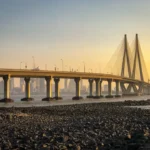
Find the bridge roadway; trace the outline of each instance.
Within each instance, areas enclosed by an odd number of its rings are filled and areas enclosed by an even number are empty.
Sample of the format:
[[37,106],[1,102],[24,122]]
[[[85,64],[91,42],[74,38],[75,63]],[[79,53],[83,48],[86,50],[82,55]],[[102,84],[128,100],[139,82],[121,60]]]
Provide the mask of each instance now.
[[[6,75],[10,75],[10,77],[19,77],[17,78],[24,77],[40,78],[44,78],[49,76],[53,78],[68,78],[72,79],[76,78],[87,79],[99,79],[99,78],[104,80],[111,79],[115,81],[116,80],[122,81],[128,83],[141,83],[141,81],[139,80],[134,79],[126,77],[122,77],[118,75],[108,74],[101,73],[83,72],[64,71],[59,71],[45,70],[41,70],[23,69],[8,69],[0,68],[0,77],[2,77]],[[146,85],[149,84],[146,82],[142,82]]]
[[[135,94],[142,93],[142,92],[144,88],[147,93],[150,92],[149,84],[145,82],[143,82],[139,80],[134,79],[125,77],[122,77],[118,75],[99,73],[79,72],[60,71],[42,70],[22,69],[8,69],[0,68],[0,77],[3,77],[4,83],[4,99],[0,100],[0,102],[11,102],[10,95],[9,79],[12,77],[23,78],[25,79],[25,98],[21,99],[24,101],[28,101],[33,99],[30,96],[30,78],[45,78],[46,80],[46,97],[47,98],[41,99],[45,101],[49,101],[52,99],[62,99],[59,95],[59,82],[60,78],[67,78],[74,79],[76,88],[75,86],[76,92],[75,90],[76,96],[72,98],[74,99],[72,100],[83,99],[80,95],[80,79],[88,79],[89,83],[89,94],[88,98],[98,98],[102,97],[101,92],[102,81],[107,81],[108,83],[108,94],[107,98],[111,98],[113,97],[112,92],[112,84],[110,83],[115,82],[116,84],[116,97],[119,97],[119,83],[120,83],[122,90],[123,95],[131,95],[131,87],[133,87]],[[54,78],[55,86],[55,97],[52,97],[51,82],[52,78]],[[93,82],[95,79],[96,91],[96,96],[93,96]],[[126,88],[125,84],[127,83],[130,85]],[[140,87],[138,88],[138,90],[136,86]]]

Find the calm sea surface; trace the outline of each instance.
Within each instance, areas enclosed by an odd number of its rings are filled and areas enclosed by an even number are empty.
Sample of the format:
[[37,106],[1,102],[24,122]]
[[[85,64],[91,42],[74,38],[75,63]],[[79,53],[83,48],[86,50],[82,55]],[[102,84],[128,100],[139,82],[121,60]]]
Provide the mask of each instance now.
[[[11,97],[14,101],[14,103],[0,103],[0,107],[13,107],[11,106],[18,107],[27,107],[38,106],[38,107],[42,106],[46,106],[61,105],[79,104],[86,103],[91,103],[108,102],[112,102],[128,100],[145,100],[150,99],[150,95],[140,96],[125,97],[117,98],[105,99],[107,98],[95,99],[88,99],[87,100],[86,95],[82,95],[84,99],[82,100],[75,100],[77,101],[72,100],[72,97],[75,95],[61,95],[63,98],[63,100],[55,100],[48,102],[40,101],[46,96],[44,95],[32,95],[31,97],[35,98],[34,99],[34,101],[28,102],[23,102],[19,100],[25,96],[23,95],[11,95]],[[146,106],[135,106],[137,107],[145,109],[150,109],[150,106],[148,105]],[[4,96],[0,95],[1,98]]]

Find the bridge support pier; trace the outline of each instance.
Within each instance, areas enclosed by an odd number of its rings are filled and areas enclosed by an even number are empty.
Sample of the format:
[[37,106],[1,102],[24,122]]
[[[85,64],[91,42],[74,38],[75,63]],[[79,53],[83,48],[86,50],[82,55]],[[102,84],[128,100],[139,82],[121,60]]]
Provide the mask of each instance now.
[[30,97],[30,77],[26,77],[24,78],[25,82],[25,98],[22,98],[21,101],[33,101],[34,99]]
[[108,96],[107,94],[106,98],[113,98],[112,91],[112,80],[110,79],[108,79]]
[[12,98],[11,100],[10,97],[10,75],[6,75],[8,76],[3,76],[4,84],[4,98],[0,100],[0,102],[13,102]]
[[63,98],[59,96],[61,95],[60,94],[59,91],[60,93],[59,88],[59,83],[60,79],[58,78],[54,78],[55,86],[55,95],[54,99],[57,100],[61,100]]
[[132,84],[133,89],[135,94],[139,96],[139,95],[143,95],[144,90],[142,89],[144,89],[144,85],[141,83],[140,82],[137,86],[139,87],[137,89],[136,84]]
[[144,86],[143,89],[143,95],[148,95],[149,93],[148,94],[149,90],[148,92],[149,88],[148,90],[149,87],[148,86]]
[[96,96],[94,96],[94,98],[99,99],[100,97],[100,79],[95,79],[96,87]]
[[76,96],[71,99],[73,100],[79,100],[84,98],[80,96],[80,78],[76,78],[74,79],[76,86]]
[[100,98],[101,98],[105,97],[102,95],[102,80],[101,78],[100,85]]
[[46,83],[46,96],[48,97],[43,98],[42,101],[50,101],[54,99],[52,96],[51,82],[51,80],[52,82],[51,77],[45,77]]
[[146,87],[148,88],[148,95],[150,95],[150,86]]
[[[122,92],[122,96],[137,96],[142,95],[144,91],[143,92],[144,85],[141,83],[136,84],[134,83],[127,83],[129,84],[127,88],[126,88],[124,84],[126,84],[122,82],[121,85]],[[132,92],[132,88],[133,90],[135,92]],[[138,89],[137,87],[138,85]]]
[[115,97],[121,97],[121,95],[119,95],[119,82],[120,84],[119,80],[116,80],[116,93]]
[[129,84],[128,87],[125,87],[125,85],[126,83],[122,82],[120,83],[122,92],[122,96],[132,96],[134,94],[131,94],[131,83],[128,83]]
[[92,79],[87,80],[89,81],[89,96],[86,97],[88,98],[93,98],[93,81],[95,80]]

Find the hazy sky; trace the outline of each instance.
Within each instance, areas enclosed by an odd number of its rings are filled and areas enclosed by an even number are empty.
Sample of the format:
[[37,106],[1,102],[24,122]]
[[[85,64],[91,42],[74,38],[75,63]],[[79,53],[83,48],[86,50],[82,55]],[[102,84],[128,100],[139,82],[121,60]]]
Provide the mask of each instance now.
[[0,0],[0,68],[20,68],[20,62],[22,61],[26,62],[29,68],[33,68],[33,61],[32,56],[34,56],[36,65],[45,70],[45,64],[47,64],[47,69],[54,69],[55,64],[61,70],[61,59],[63,59],[65,70],[69,70],[69,67],[82,70],[83,72],[83,60],[85,63],[87,72],[91,67],[93,71],[99,71],[109,60],[112,54],[114,53],[121,42],[125,33],[128,35],[129,43],[132,43],[136,33],[138,33],[145,60],[150,74],[149,58],[150,54],[149,50],[150,46],[149,40],[150,36],[150,8],[149,10],[150,0]]

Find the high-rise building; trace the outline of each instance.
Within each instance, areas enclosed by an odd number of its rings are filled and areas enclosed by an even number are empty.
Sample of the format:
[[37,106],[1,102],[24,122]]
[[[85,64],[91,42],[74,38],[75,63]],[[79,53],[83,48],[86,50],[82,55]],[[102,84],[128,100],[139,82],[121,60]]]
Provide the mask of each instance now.
[[108,85],[106,83],[104,86],[104,92],[107,92],[108,90]]
[[53,92],[55,92],[55,84],[53,84],[51,85],[52,91]]
[[24,92],[25,90],[25,83],[24,78],[20,78],[20,86],[21,92]]
[[14,78],[10,78],[10,91],[13,91],[14,87]]
[[4,80],[0,81],[0,94],[4,93],[4,81],[2,81]]
[[[96,85],[94,81],[92,85],[93,93],[94,94],[96,90]],[[87,89],[88,93],[89,92],[90,86],[90,84]]]
[[46,88],[45,83],[45,82],[44,78],[40,78],[40,83],[39,92],[41,93],[45,93]]
[[31,93],[33,93],[35,88],[34,81],[32,78],[30,81],[30,89]]
[[36,78],[32,78],[30,81],[30,86],[31,92],[36,92]]
[[64,90],[67,91],[68,89],[68,79],[64,79]]
[[70,92],[74,92],[75,90],[75,81],[72,79],[70,79],[68,86],[68,91]]
[[83,89],[83,80],[82,79],[80,80],[81,90]]
[[24,93],[25,91],[25,84],[22,84],[20,88],[20,91]]
[[36,90],[36,92],[40,92],[40,78],[35,78]]
[[20,78],[20,87],[24,84],[25,84],[24,78]]

